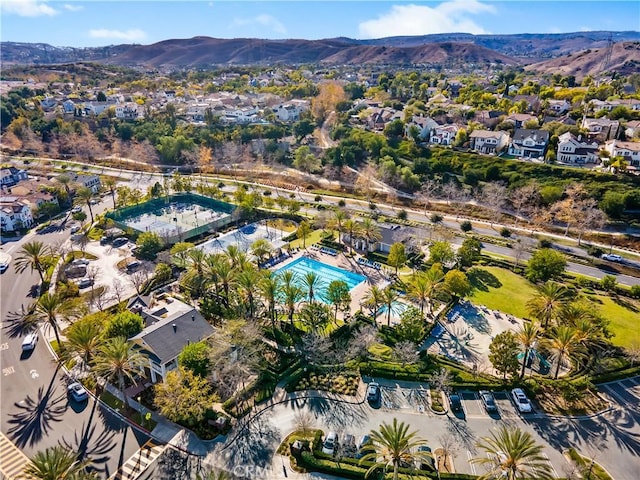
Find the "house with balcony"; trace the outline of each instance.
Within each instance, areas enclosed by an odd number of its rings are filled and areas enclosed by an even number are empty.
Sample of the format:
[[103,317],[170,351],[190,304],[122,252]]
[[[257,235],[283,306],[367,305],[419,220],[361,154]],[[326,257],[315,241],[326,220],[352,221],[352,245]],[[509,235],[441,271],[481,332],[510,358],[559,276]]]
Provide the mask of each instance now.
[[501,131],[475,130],[469,135],[470,147],[471,149],[484,154],[496,154],[507,146],[510,138],[507,132]]
[[544,130],[524,129],[516,129],[508,150],[508,154],[520,158],[544,158],[545,153],[549,142],[549,132]]
[[197,309],[169,296],[164,293],[155,296],[137,296],[130,301],[128,306],[129,310],[142,316],[145,326],[141,332],[129,339],[148,361],[144,368],[144,375],[154,383],[165,379],[168,372],[178,367],[178,356],[186,345],[204,340],[214,334],[214,329],[204,318]]
[[0,232],[4,233],[11,232],[15,232],[23,229],[30,228],[33,224],[33,218],[30,206],[16,196],[0,196]]
[[88,188],[94,193],[98,193],[101,186],[100,177],[96,175],[86,175],[74,173],[71,172],[66,175],[70,177],[72,182],[80,185],[84,187]]
[[589,142],[580,135],[577,137],[568,131],[558,137],[558,142],[556,160],[561,163],[581,165],[591,163],[600,163],[600,159],[598,155],[599,145],[595,142]]
[[410,121],[405,124],[405,135],[410,136],[410,132],[412,125],[418,129],[418,138],[422,140],[427,140],[430,138],[432,131],[440,125],[431,118],[422,116],[414,115]]
[[616,120],[610,120],[606,118],[588,118],[586,117],[582,119],[581,128],[587,131],[588,140],[593,140],[601,143],[618,138],[620,131],[620,122]]
[[611,158],[618,157],[622,157],[628,164],[628,165],[634,169],[640,168],[640,142],[631,142],[615,140],[607,141],[604,149],[609,153]]
[[119,119],[132,121],[142,117],[142,113],[143,111],[140,105],[139,105],[134,102],[126,102],[128,103],[118,104],[115,107],[115,116]]
[[444,145],[446,146],[451,145],[454,143],[456,135],[459,130],[458,126],[454,124],[448,125],[439,125],[434,129],[432,131],[429,139],[429,143],[439,145]]
[[309,105],[308,101],[295,99],[290,101],[276,106],[273,110],[275,114],[279,121],[286,122],[295,122],[299,120],[301,114],[309,109]]
[[12,186],[16,184],[22,180],[28,180],[28,175],[26,171],[12,166],[0,168],[0,186],[5,187]]

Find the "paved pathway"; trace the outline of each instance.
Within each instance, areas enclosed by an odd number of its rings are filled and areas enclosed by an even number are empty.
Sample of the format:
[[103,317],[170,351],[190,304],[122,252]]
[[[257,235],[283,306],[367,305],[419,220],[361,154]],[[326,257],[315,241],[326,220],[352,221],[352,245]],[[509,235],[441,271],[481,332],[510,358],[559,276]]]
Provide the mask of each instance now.
[[26,467],[30,462],[29,458],[8,439],[4,434],[0,432],[0,472],[2,478],[6,478],[9,480],[28,480],[34,478],[29,476],[24,475],[23,472]]

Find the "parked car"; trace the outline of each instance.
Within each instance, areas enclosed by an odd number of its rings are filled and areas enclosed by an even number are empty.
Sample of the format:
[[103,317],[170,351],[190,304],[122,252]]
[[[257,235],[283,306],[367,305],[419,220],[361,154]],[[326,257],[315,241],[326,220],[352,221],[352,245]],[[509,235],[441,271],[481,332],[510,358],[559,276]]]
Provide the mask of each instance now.
[[137,261],[132,261],[126,265],[126,269],[128,272],[132,272],[136,270],[141,266],[141,262]]
[[128,242],[128,239],[125,237],[118,237],[112,243],[114,247],[120,247],[124,245]]
[[37,332],[32,332],[27,335],[23,340],[22,345],[22,350],[25,351],[30,351],[34,350],[37,344],[39,338]]
[[76,259],[71,262],[71,265],[76,266],[88,265],[91,262],[87,259],[83,258],[78,258],[80,259]]
[[601,257],[602,259],[615,262],[621,262],[624,260],[623,259],[620,255],[614,254],[603,254]]
[[365,434],[359,440],[357,446],[357,451],[354,458],[359,459],[365,455],[373,451],[371,437]]
[[110,237],[106,236],[102,236],[99,242],[101,246],[107,245],[110,241]]
[[81,227],[78,225],[72,225],[70,231],[70,232],[72,235],[77,233],[79,232]]
[[435,470],[435,460],[433,456],[432,450],[429,446],[423,445],[417,446],[417,451],[419,455],[416,461],[416,468],[422,470]]
[[8,268],[9,266],[9,262],[8,260],[0,263],[0,274],[5,272]]
[[511,394],[512,398],[518,409],[522,413],[528,413],[532,412],[532,406],[524,391],[520,388],[515,388],[511,390]]
[[73,208],[72,208],[71,212],[72,214],[81,212],[82,211],[82,207],[78,206],[77,206]]
[[356,448],[355,439],[354,435],[348,433],[343,435],[341,447],[341,452],[344,457],[351,457],[351,458],[355,457],[356,452]]
[[327,434],[327,435],[323,444],[322,448],[322,452],[329,455],[333,455],[335,453],[338,443],[338,436],[336,432],[332,431]]
[[87,277],[84,277],[78,281],[78,287],[81,289],[87,288],[93,285],[93,280]]
[[462,406],[461,399],[459,395],[455,393],[451,393],[448,395],[449,401],[449,403],[451,411],[456,412],[461,412],[462,410]]
[[72,399],[77,402],[81,402],[88,399],[88,392],[79,382],[75,382],[70,384],[67,388],[67,390]]
[[371,382],[368,386],[367,393],[367,400],[369,403],[376,404],[380,402],[381,396],[381,392],[379,384],[375,382]]
[[492,393],[486,390],[480,390],[479,393],[480,399],[484,407],[487,412],[497,412],[497,405],[495,401],[495,398]]

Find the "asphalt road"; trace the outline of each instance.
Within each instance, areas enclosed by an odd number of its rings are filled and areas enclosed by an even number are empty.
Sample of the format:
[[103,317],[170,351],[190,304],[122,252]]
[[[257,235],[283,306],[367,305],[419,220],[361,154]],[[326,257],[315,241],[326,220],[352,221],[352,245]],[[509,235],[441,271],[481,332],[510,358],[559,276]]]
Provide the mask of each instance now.
[[[22,355],[22,335],[11,327],[11,314],[32,303],[39,280],[37,273],[26,272],[19,275],[14,272],[13,261],[9,268],[0,278],[0,292],[2,327],[0,334],[2,373],[0,387],[1,398],[0,417],[1,431],[28,456],[46,448],[60,443],[87,456],[104,478],[108,477],[148,440],[147,436],[131,428],[92,399],[82,404],[71,401],[66,394],[66,386],[69,381],[64,372],[52,359],[44,337],[40,334],[39,342],[31,355]],[[4,252],[14,256],[24,242],[36,239],[52,245],[69,238],[68,229],[40,235],[30,234],[18,241],[5,243],[1,248]]]

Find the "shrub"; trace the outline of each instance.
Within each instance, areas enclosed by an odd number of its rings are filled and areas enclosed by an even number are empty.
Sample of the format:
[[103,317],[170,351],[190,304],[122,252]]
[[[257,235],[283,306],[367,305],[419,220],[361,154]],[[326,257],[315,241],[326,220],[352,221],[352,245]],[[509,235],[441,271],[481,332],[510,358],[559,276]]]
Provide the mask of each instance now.
[[470,221],[462,221],[460,225],[460,229],[464,232],[468,232],[472,230],[473,228],[473,227]]
[[630,288],[630,296],[633,298],[640,298],[640,285],[635,285]]
[[430,216],[430,220],[431,222],[436,224],[442,222],[443,218],[443,216],[439,214],[435,213],[434,213]]
[[605,275],[600,281],[600,285],[602,289],[608,292],[614,291],[616,287],[617,283],[617,280],[615,276],[611,275]]
[[511,236],[511,232],[507,227],[503,227],[500,232],[500,235],[504,238],[510,238]]
[[320,195],[316,195],[314,198],[315,203],[316,202],[320,202],[322,201],[322,197]]
[[340,199],[338,203],[338,206],[341,207],[345,207],[346,205],[346,203],[344,199]]
[[538,247],[542,249],[545,248],[552,248],[552,242],[546,239],[541,239],[538,244]]
[[402,209],[403,210],[398,211],[397,216],[400,220],[407,220],[408,216],[408,214],[406,210]]

